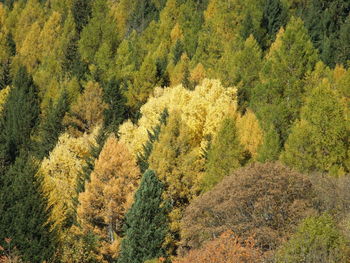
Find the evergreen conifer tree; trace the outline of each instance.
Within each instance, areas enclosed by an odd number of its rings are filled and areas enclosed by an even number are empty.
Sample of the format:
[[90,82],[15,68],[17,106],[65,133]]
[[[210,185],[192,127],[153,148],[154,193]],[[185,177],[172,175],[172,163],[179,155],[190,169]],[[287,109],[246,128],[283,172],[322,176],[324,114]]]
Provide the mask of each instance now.
[[74,19],[76,27],[77,32],[80,33],[87,24],[91,15],[91,9],[92,9],[90,0],[74,0],[73,3],[72,8],[72,12]]
[[284,6],[280,0],[266,0],[265,3],[263,11],[263,17],[261,22],[261,26],[264,30],[264,40],[262,40],[262,44],[264,49],[265,49],[270,46],[280,28],[285,26],[286,25],[288,16],[286,7]]
[[103,88],[103,93],[104,101],[108,106],[104,111],[104,127],[108,130],[112,131],[116,131],[120,124],[127,118],[128,111],[126,105],[127,101],[122,92],[121,87],[121,82],[114,78],[108,82]]
[[43,120],[39,128],[40,138],[38,153],[39,159],[46,157],[49,153],[55,146],[60,133],[64,130],[64,126],[62,122],[63,118],[68,110],[68,93],[64,90],[61,95],[56,104],[50,106],[46,116]]
[[25,262],[38,262],[49,261],[52,257],[55,250],[56,242],[56,238],[55,231],[50,230],[51,226],[48,222],[48,213],[45,202],[46,201],[41,192],[41,183],[39,179],[36,175],[38,167],[29,155],[29,154],[22,151],[19,157],[17,157],[15,163],[5,172],[1,175],[0,182],[0,245],[4,246],[4,242],[3,238],[11,238],[11,242],[19,251]]
[[20,149],[24,148],[29,150],[30,144],[30,137],[32,129],[37,125],[39,113],[40,112],[37,89],[33,82],[32,77],[29,75],[24,67],[20,67],[13,81],[13,87],[4,106],[4,111],[0,120],[0,159],[4,160],[6,165],[14,162],[19,153]]
[[142,263],[150,259],[157,258],[164,255],[162,247],[167,229],[167,207],[163,202],[162,197],[164,186],[162,182],[158,179],[156,175],[152,170],[147,170],[143,176],[140,186],[135,195],[135,200],[133,205],[126,215],[126,227],[125,238],[122,240],[120,256],[117,263]]

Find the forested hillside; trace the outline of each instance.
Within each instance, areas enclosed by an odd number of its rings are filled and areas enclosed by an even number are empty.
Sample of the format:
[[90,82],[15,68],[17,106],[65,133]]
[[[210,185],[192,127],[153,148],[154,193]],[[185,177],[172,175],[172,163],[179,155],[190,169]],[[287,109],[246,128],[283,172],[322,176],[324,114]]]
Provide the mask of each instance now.
[[127,263],[348,263],[350,259],[350,0],[16,0],[1,0],[0,5],[0,262]]

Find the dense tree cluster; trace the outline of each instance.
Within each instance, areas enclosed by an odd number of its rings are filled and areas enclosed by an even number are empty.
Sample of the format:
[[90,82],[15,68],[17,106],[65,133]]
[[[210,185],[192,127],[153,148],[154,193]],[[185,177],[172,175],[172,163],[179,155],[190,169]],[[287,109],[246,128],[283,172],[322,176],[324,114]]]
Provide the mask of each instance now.
[[346,0],[25,0],[0,0],[0,262],[128,262],[147,263],[170,262],[348,262],[350,258],[350,190],[350,4]]

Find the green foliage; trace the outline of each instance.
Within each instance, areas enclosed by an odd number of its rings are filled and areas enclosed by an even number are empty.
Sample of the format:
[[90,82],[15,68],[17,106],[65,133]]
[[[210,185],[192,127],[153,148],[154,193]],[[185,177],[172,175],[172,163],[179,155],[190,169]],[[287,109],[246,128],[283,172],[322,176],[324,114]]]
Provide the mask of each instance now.
[[108,79],[109,74],[109,69],[111,69],[112,62],[118,39],[115,25],[111,17],[108,12],[107,0],[98,0],[93,2],[92,9],[92,15],[90,20],[81,33],[81,37],[79,41],[79,52],[83,61],[90,64],[94,64],[98,68],[89,67],[92,75],[97,74],[97,79],[102,74],[103,79]]
[[72,12],[74,19],[76,27],[77,32],[80,33],[87,24],[91,15],[91,6],[92,4],[90,0],[73,0],[72,8]]
[[257,85],[253,90],[252,106],[261,122],[264,123],[263,128],[267,131],[270,126],[274,125],[280,138],[281,145],[283,145],[288,135],[292,123],[298,118],[304,92],[304,77],[312,71],[317,59],[317,52],[313,47],[302,20],[298,18],[292,18],[287,26],[285,31],[281,30],[278,34],[275,42],[271,47],[264,64],[260,77],[261,84]]
[[19,154],[20,149],[24,149],[29,150],[30,142],[30,136],[33,128],[37,125],[39,113],[39,103],[37,94],[37,90],[30,75],[29,75],[24,67],[20,67],[13,80],[13,87],[4,106],[4,110],[0,120],[0,159],[4,160],[7,163],[13,163]]
[[106,129],[112,131],[116,131],[121,123],[126,119],[127,119],[128,109],[126,105],[127,101],[125,97],[122,92],[121,87],[120,81],[113,78],[107,84],[103,86],[103,100],[108,106],[104,111],[104,125]]
[[39,133],[40,135],[38,149],[36,151],[38,154],[39,159],[43,159],[43,158],[48,156],[49,152],[54,148],[57,142],[59,135],[64,131],[64,126],[62,122],[63,118],[68,110],[69,107],[68,102],[68,93],[64,90],[58,100],[55,104],[51,104],[45,118],[42,119],[42,122],[39,127]]
[[241,112],[245,112],[245,111],[248,106],[252,96],[252,88],[258,84],[259,78],[259,74],[262,68],[262,52],[257,42],[252,35],[247,38],[241,50],[237,51],[233,56],[230,64],[231,66],[231,72],[233,79],[233,84],[238,85],[238,105]]
[[278,160],[280,152],[281,147],[280,140],[275,128],[271,125],[270,127],[266,133],[262,145],[259,147],[258,152],[258,161],[263,162],[273,161]]
[[347,167],[345,162],[347,155],[349,132],[344,112],[344,108],[341,104],[335,92],[331,88],[328,82],[324,82],[313,90],[306,99],[306,103],[301,112],[301,120],[295,124],[285,146],[285,151],[282,155],[281,159],[287,164],[296,168],[301,171],[308,172],[315,171],[330,172],[336,175],[340,175],[346,171],[349,171],[349,167]]
[[[86,145],[79,172],[63,190],[72,189],[65,197],[73,207],[69,209],[69,220],[64,222],[54,260],[62,262],[92,262],[103,261],[102,253],[117,258],[119,249],[119,237],[111,247],[91,233],[84,235],[76,219],[77,193],[83,192],[108,133],[116,133],[129,149],[144,173],[150,166],[164,185],[163,198],[172,201],[172,210],[168,211],[169,229],[163,246],[171,256],[181,244],[180,223],[186,209],[200,193],[203,184],[208,189],[234,170],[248,161],[266,162],[279,159],[290,166],[304,172],[318,172],[339,176],[350,172],[349,118],[350,92],[350,71],[346,69],[350,64],[350,2],[346,0],[75,0],[0,0],[0,196],[9,203],[16,194],[22,195],[22,184],[18,193],[8,193],[18,186],[3,185],[3,180],[12,184],[7,174],[19,178],[12,183],[17,185],[24,177],[19,158],[27,154],[40,161],[55,148],[59,136],[66,128],[73,137],[67,151],[61,151],[62,166],[49,168],[42,177],[52,179],[50,173],[64,170],[69,149]],[[92,134],[96,126],[100,126],[97,145],[92,145],[89,154],[86,133]],[[225,119],[221,130],[219,127],[231,103],[235,109],[238,100],[238,112],[233,120]],[[43,206],[51,208],[50,215],[64,211],[55,203]],[[49,256],[33,260],[41,253],[35,250],[29,261],[36,262],[50,260]],[[169,120],[164,112],[162,120],[158,120],[164,108],[169,109]],[[69,174],[77,167],[73,165],[65,171],[61,175]],[[18,229],[30,237],[34,230]],[[26,249],[19,246],[19,254],[29,255]],[[46,194],[52,194],[59,188],[54,185]],[[249,207],[239,208],[245,213]],[[28,207],[21,207],[26,214]],[[0,208],[0,218],[4,211]]]
[[263,17],[261,22],[261,26],[265,32],[264,33],[264,38],[260,40],[262,42],[262,46],[266,48],[270,46],[275,39],[275,37],[280,28],[285,26],[287,22],[288,15],[286,6],[279,0],[265,0],[263,12]]
[[330,1],[314,0],[307,3],[307,8],[301,10],[301,12],[313,43],[319,49],[321,58],[325,63],[333,67],[337,61],[337,53],[339,52],[336,47],[340,44],[341,47],[345,47],[349,44],[344,42],[339,42],[339,34],[344,22],[348,17],[350,9],[350,3],[345,0],[332,0]]
[[[47,223],[48,215],[45,202],[46,201],[41,193],[41,183],[39,179],[36,175],[38,167],[31,157],[25,153],[21,153],[12,166],[5,172],[1,168],[0,181],[0,210],[1,214],[0,221],[0,236],[11,238],[13,245],[17,247],[26,262],[38,262],[49,261],[52,257],[55,249],[56,243],[55,233],[50,230],[51,225]],[[0,242],[3,246],[3,239]]]
[[203,189],[206,191],[210,190],[213,187],[218,183],[226,176],[230,175],[232,171],[244,164],[244,154],[243,148],[240,144],[238,136],[234,117],[228,115],[223,121],[219,130],[215,141],[211,145],[210,149],[208,153],[208,158],[206,166],[206,172],[203,178]]
[[152,170],[147,170],[143,176],[140,186],[135,195],[135,200],[133,205],[126,215],[126,230],[124,239],[122,241],[120,255],[118,259],[118,263],[127,263],[131,262],[138,263],[142,263],[147,260],[165,255],[162,247],[167,229],[167,219],[166,215],[167,211],[167,207],[162,198],[164,187],[163,183],[158,179],[156,175]]
[[350,55],[350,16],[348,16],[348,17],[345,22],[344,22],[340,28],[339,35],[339,39],[335,44],[337,48],[337,63],[341,63],[345,65],[349,65]]
[[302,221],[295,234],[291,238],[291,239],[282,246],[277,253],[276,260],[277,263],[293,263],[297,262],[324,263],[336,263],[348,262],[349,256],[350,256],[349,252],[348,244],[340,232],[331,216],[327,214],[325,214],[318,217],[309,217]]

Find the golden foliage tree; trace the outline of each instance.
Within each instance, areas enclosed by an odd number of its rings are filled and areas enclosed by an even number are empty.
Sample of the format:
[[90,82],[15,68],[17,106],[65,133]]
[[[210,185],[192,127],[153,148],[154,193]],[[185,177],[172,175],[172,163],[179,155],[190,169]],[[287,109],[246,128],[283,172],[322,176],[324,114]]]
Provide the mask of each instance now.
[[50,220],[53,224],[53,227],[57,229],[60,235],[64,232],[64,228],[72,222],[72,213],[74,210],[73,198],[76,197],[76,184],[78,176],[83,172],[83,167],[85,164],[85,159],[90,155],[90,147],[96,144],[95,139],[97,128],[94,133],[77,138],[75,138],[66,133],[59,137],[57,145],[50,154],[49,157],[44,159],[38,172],[38,176],[42,177],[43,185],[43,191],[48,199],[48,207],[51,208]]
[[68,128],[69,133],[75,136],[79,136],[85,132],[89,133],[98,125],[102,124],[103,120],[103,111],[107,108],[107,104],[102,100],[103,94],[102,88],[95,82],[89,81],[86,86],[84,92],[77,100],[73,105],[70,112],[65,117],[64,121]]
[[240,142],[246,151],[250,154],[253,159],[257,157],[257,153],[259,148],[262,143],[264,138],[264,134],[262,129],[259,124],[259,122],[255,115],[253,111],[248,108],[244,115],[238,115],[236,120],[236,124],[239,138]]
[[164,199],[169,201],[172,205],[172,210],[169,215],[170,221],[170,234],[165,241],[173,249],[177,245],[181,219],[184,210],[192,199],[199,194],[201,175],[204,168],[204,160],[200,153],[199,141],[195,139],[195,136],[181,119],[181,115],[177,112],[172,112],[167,124],[159,137],[159,141],[155,143],[152,153],[149,159],[150,168],[156,172],[160,180],[165,184]]
[[133,124],[129,121],[125,122],[120,128],[119,132],[121,137],[121,141],[125,143],[132,153],[136,154],[142,150],[142,145],[147,141],[148,137],[147,130],[150,130],[158,124],[159,117],[166,107],[170,115],[173,110],[179,111],[182,121],[186,124],[196,140],[200,142],[203,149],[206,145],[208,136],[214,136],[218,129],[223,118],[226,114],[230,106],[236,109],[236,88],[224,88],[218,80],[210,80],[206,79],[192,91],[185,88],[181,85],[164,89],[156,88],[146,104],[141,107],[140,112],[142,116],[137,124]]
[[91,175],[91,181],[86,183],[85,191],[79,195],[78,218],[84,234],[91,232],[98,236],[101,242],[100,252],[104,256],[104,260],[109,260],[117,257],[119,250],[120,236],[125,213],[131,207],[133,196],[138,185],[140,177],[140,173],[135,160],[124,145],[117,140],[113,134],[107,140],[98,158],[95,163],[95,167]]
[[12,87],[8,86],[7,87],[1,90],[0,91],[0,115],[2,114],[3,108],[7,100],[7,98],[11,90],[11,88]]

